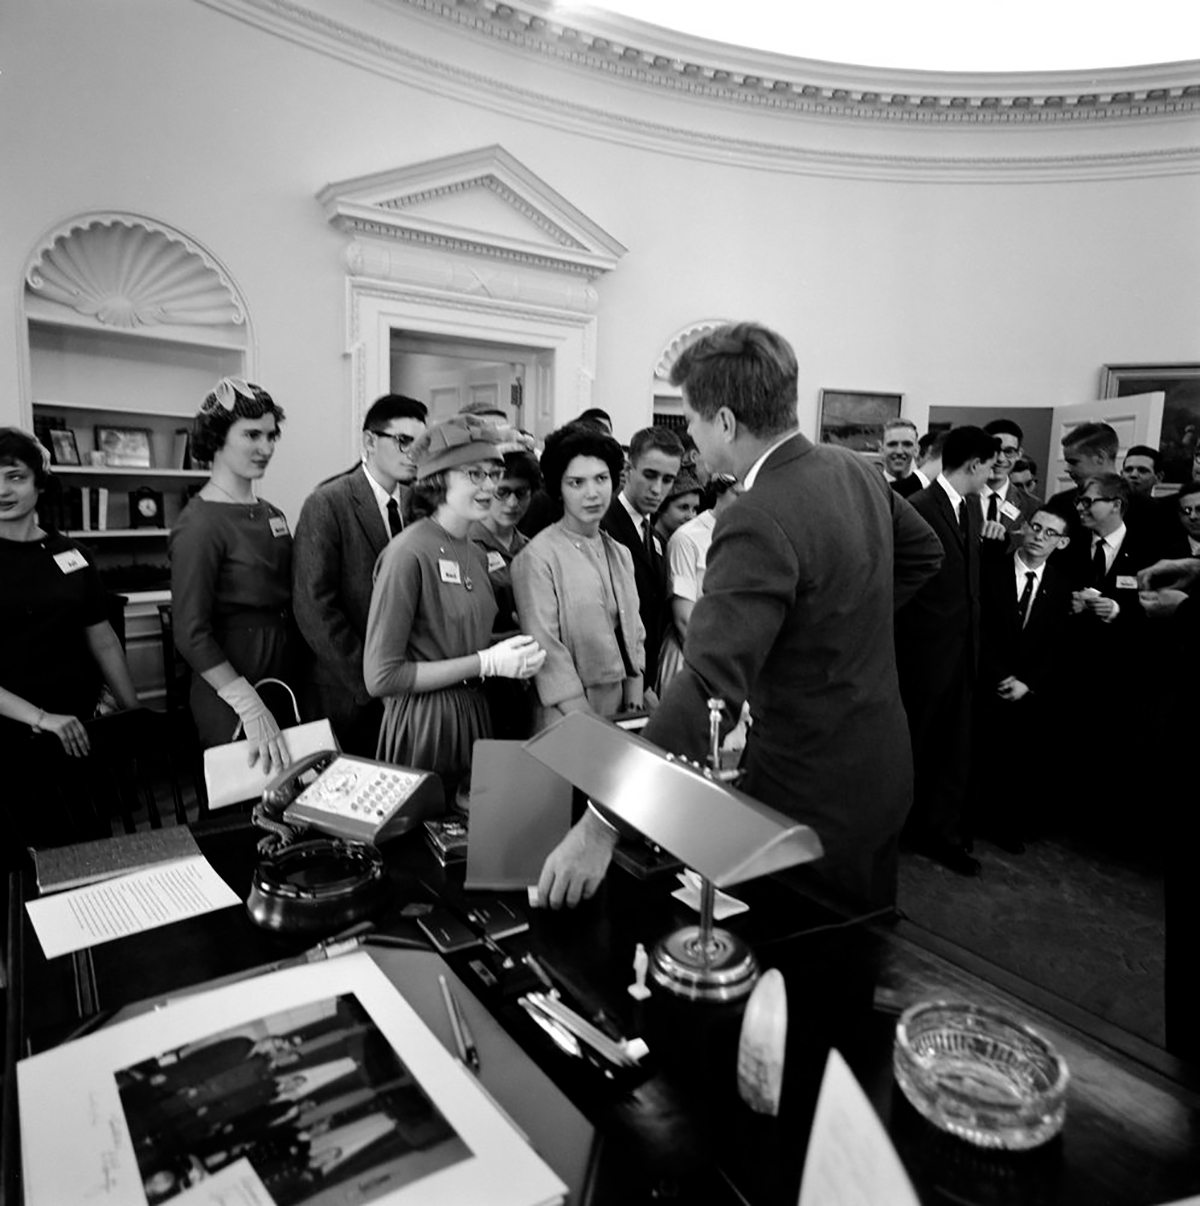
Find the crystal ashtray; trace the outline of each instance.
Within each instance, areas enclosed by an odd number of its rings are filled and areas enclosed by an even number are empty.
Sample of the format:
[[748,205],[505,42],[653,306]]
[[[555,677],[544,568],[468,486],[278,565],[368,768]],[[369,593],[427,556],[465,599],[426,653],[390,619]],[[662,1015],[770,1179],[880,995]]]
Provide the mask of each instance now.
[[1069,1069],[1051,1044],[1034,1029],[996,1009],[964,1003],[935,1001],[919,1003],[906,1010],[897,1023],[893,1060],[894,1073],[899,1086],[916,1110],[940,1129],[981,1147],[1014,1150],[1032,1149],[1046,1142],[1063,1128]]

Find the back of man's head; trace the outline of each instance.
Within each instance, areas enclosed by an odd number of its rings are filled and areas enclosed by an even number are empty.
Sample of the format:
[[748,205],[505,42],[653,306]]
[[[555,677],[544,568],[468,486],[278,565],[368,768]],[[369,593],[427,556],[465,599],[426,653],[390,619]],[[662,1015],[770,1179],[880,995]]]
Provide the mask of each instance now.
[[948,474],[962,468],[975,459],[985,461],[995,456],[998,449],[998,440],[979,427],[967,425],[953,428],[947,433],[942,449],[942,474]]
[[427,422],[427,408],[424,403],[407,396],[389,393],[378,398],[371,406],[364,417],[363,431],[380,430],[393,420],[402,418],[411,419],[421,422]]
[[1100,456],[1115,463],[1119,447],[1119,442],[1116,430],[1106,423],[1098,422],[1087,422],[1079,425],[1066,434],[1061,441],[1063,448],[1088,454],[1092,456]]
[[1003,417],[992,420],[983,426],[984,433],[995,436],[1006,434],[1015,437],[1019,444],[1023,442],[1024,436],[1022,428],[1013,420]]
[[603,430],[610,436],[613,432],[613,425],[611,417],[606,411],[598,407],[587,409],[578,416],[577,422],[585,423]]
[[630,441],[628,458],[630,465],[636,465],[643,455],[650,451],[659,451],[668,456],[682,458],[684,447],[677,433],[667,428],[652,426],[637,431]]
[[728,408],[747,433],[763,439],[780,435],[797,427],[797,361],[791,345],[776,333],[757,323],[741,323],[718,328],[684,349],[672,368],[671,383],[685,389],[688,406],[704,419],[711,420],[721,408]]

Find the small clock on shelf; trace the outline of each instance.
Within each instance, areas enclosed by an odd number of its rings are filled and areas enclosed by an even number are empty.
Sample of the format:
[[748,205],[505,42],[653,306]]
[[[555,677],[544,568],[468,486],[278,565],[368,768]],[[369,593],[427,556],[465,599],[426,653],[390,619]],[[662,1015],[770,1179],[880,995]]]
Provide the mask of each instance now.
[[161,528],[165,526],[162,493],[145,486],[129,492],[129,512],[131,528]]

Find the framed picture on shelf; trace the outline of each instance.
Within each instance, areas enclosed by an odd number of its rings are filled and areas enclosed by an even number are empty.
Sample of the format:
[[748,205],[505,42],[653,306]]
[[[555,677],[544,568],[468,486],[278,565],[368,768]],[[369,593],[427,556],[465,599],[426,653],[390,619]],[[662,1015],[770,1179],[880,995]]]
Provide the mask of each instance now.
[[818,442],[840,445],[858,452],[878,454],[881,448],[883,433],[888,423],[900,417],[903,394],[845,390],[821,389],[818,422]]
[[152,468],[150,429],[95,425],[95,447],[105,454],[105,463],[110,467]]
[[47,432],[52,461],[55,465],[70,466],[78,466],[82,464],[74,432],[69,429],[61,429],[52,429]]
[[1194,476],[1194,466],[1200,447],[1200,363],[1168,363],[1160,364],[1104,365],[1101,375],[1101,397],[1110,398],[1162,391],[1165,395],[1159,446],[1164,482],[1185,483]]

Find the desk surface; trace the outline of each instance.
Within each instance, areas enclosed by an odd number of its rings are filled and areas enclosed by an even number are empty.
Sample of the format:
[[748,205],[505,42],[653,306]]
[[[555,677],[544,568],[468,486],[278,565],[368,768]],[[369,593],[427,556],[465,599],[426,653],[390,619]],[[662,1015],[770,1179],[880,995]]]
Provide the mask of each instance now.
[[[789,1037],[783,1106],[778,1119],[755,1115],[737,1099],[733,1068],[742,1008],[681,1002],[657,991],[641,1005],[627,995],[633,948],[695,918],[670,898],[667,881],[641,883],[614,871],[598,898],[573,913],[532,912],[530,931],[503,944],[517,954],[529,948],[569,980],[576,996],[617,1020],[627,1034],[642,1034],[652,1048],[652,1073],[633,1087],[617,1088],[554,1049],[513,1001],[483,986],[469,965],[477,950],[447,960],[485,1008],[541,1069],[514,1089],[516,1101],[504,1101],[503,1086],[490,1086],[510,1112],[577,1109],[604,1136],[588,1166],[559,1167],[577,1202],[634,1202],[674,1194],[676,1199],[794,1206],[823,1060],[831,1043],[843,1052],[888,1128],[923,1202],[1162,1204],[1200,1192],[1200,1095],[1186,1070],[1152,1048],[1120,1050],[1080,1012],[905,925],[825,928],[841,919],[813,901],[787,874],[742,886],[751,911],[729,924],[751,942],[764,966],[782,970],[789,990]],[[955,996],[997,1003],[1038,1025],[1064,1053],[1073,1075],[1063,1136],[1033,1154],[987,1154],[935,1130],[914,1112],[894,1084],[890,1062],[895,1017],[873,1005],[877,987],[902,1004],[933,996]],[[312,943],[263,932],[236,908],[47,962],[23,913],[29,876],[15,876],[10,890],[10,992],[6,1074],[21,1055],[61,1042],[84,1017],[293,955]],[[381,930],[416,938],[420,931],[397,914],[404,902],[436,893],[462,900],[461,871],[438,868],[419,836],[409,835],[385,847],[394,886],[391,903],[377,922]],[[204,852],[239,895],[246,896],[254,863],[254,834],[242,826],[196,832]],[[20,1203],[15,1077],[5,1075],[3,1203]],[[543,1074],[554,1091],[539,1090],[533,1080]]]

